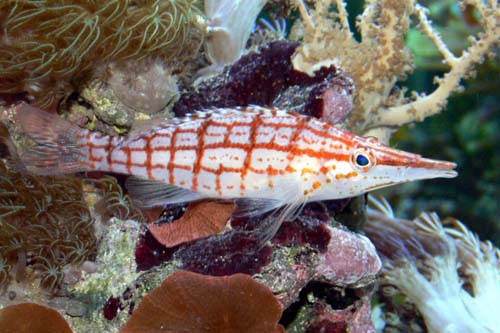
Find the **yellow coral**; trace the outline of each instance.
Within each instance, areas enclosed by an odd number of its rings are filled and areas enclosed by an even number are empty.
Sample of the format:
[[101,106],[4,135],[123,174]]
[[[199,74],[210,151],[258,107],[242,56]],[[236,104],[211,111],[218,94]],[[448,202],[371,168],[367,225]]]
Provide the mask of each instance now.
[[[471,6],[478,11],[483,32],[473,39],[470,47],[463,51],[460,57],[453,55],[431,24],[428,18],[426,9],[413,0],[371,0],[366,2],[364,11],[357,19],[357,27],[361,37],[360,41],[355,40],[348,23],[344,0],[317,0],[314,10],[309,10],[302,0],[295,0],[302,18],[303,30],[303,44],[297,51],[293,58],[294,68],[310,74],[319,67],[332,63],[342,68],[354,79],[357,89],[354,108],[350,122],[350,127],[354,132],[378,136],[383,140],[387,141],[394,128],[415,121],[420,121],[429,116],[441,111],[451,93],[459,89],[460,80],[471,74],[474,65],[482,61],[483,57],[491,52],[500,39],[500,7],[496,1],[465,0],[458,3]],[[443,78],[437,79],[438,88],[429,95],[414,94],[412,99],[404,98],[402,91],[395,87],[397,81],[402,80],[412,69],[413,63],[404,39],[410,25],[412,15],[416,16],[421,31],[429,37],[439,50],[450,69]],[[333,4],[335,11],[330,10]]]

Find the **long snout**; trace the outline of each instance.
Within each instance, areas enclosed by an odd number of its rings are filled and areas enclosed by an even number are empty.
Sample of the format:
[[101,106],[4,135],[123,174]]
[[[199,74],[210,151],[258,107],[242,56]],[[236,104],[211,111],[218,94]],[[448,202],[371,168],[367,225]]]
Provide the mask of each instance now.
[[445,178],[452,178],[457,176],[457,172],[454,170],[457,165],[453,162],[424,158],[420,155],[406,152],[386,147],[384,147],[385,149],[376,150],[377,165],[400,167],[399,169],[413,179],[419,179],[436,178],[440,177]]

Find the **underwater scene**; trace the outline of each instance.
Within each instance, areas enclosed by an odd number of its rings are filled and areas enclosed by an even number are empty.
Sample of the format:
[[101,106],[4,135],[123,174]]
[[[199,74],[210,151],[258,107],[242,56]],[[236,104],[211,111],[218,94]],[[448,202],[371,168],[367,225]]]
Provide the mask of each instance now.
[[0,333],[182,333],[376,333],[500,333],[500,2],[491,0],[0,0]]

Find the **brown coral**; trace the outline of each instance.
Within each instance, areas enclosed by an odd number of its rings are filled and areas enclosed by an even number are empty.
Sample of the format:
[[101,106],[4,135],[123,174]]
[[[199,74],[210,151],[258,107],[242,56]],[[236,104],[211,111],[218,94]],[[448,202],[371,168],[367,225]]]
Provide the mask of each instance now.
[[132,219],[142,221],[144,218],[140,210],[134,207],[130,198],[127,194],[124,194],[122,188],[118,183],[116,178],[109,176],[103,176],[103,177],[89,181],[100,191],[101,199],[95,204],[95,210],[102,216],[104,220],[108,220],[113,217],[115,217],[123,220],[128,219]]
[[193,333],[204,332],[248,333],[255,332],[284,332],[284,328],[277,323],[281,315],[281,306],[267,287],[254,281],[250,276],[242,274],[222,277],[206,276],[190,272],[182,271],[173,274],[166,279],[161,286],[147,295],[122,330],[123,333],[146,332],[189,332]]
[[159,56],[167,60],[177,59],[181,54],[192,56],[199,46],[202,37],[201,30],[196,28],[197,12],[194,0],[172,1],[145,0],[133,1],[128,0],[94,1],[76,1],[71,2],[60,0],[36,1],[18,0],[16,1],[1,1],[0,8],[0,92],[7,93],[27,92],[35,96],[39,105],[44,106],[52,105],[60,98],[72,90],[71,85],[83,78],[88,78],[97,67],[110,61],[138,60],[148,56]]
[[64,276],[63,271],[66,265],[80,265],[83,261],[91,259],[96,249],[96,239],[94,233],[93,220],[83,198],[82,179],[73,176],[57,177],[41,177],[19,173],[0,160],[0,284],[5,285],[14,275],[18,281],[26,277],[26,267],[33,269],[42,287],[54,291],[60,287]]
[[69,325],[57,311],[47,307],[32,303],[23,303],[21,304],[13,305],[0,310],[0,333],[10,333],[14,332],[19,333],[69,333],[73,332]]
[[234,209],[234,205],[230,203],[211,201],[204,201],[190,204],[182,217],[170,223],[159,225],[153,223],[148,225],[149,230],[158,241],[163,245],[170,247],[186,242],[201,238],[207,237],[221,232],[229,219]]

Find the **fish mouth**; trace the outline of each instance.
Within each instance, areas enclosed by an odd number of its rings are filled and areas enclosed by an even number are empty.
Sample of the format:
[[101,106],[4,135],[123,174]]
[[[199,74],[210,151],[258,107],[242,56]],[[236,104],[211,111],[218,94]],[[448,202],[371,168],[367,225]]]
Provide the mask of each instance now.
[[381,165],[395,167],[401,170],[403,174],[412,174],[414,179],[439,178],[455,178],[458,174],[456,170],[457,164],[453,162],[425,158],[420,155],[393,149],[386,149],[377,151],[376,155],[377,159],[377,165]]
[[441,177],[444,178],[455,178],[458,174],[458,172],[454,170],[447,170],[441,174]]
[[414,163],[410,163],[415,167],[420,167],[432,169],[447,170],[452,170],[456,168],[457,164],[453,162],[423,158],[418,155],[415,155],[419,157]]
[[458,174],[456,170],[454,170],[457,166],[457,164],[453,162],[424,158],[420,158],[414,163],[410,163],[411,168],[421,168],[433,170],[437,177],[450,178],[455,178]]

